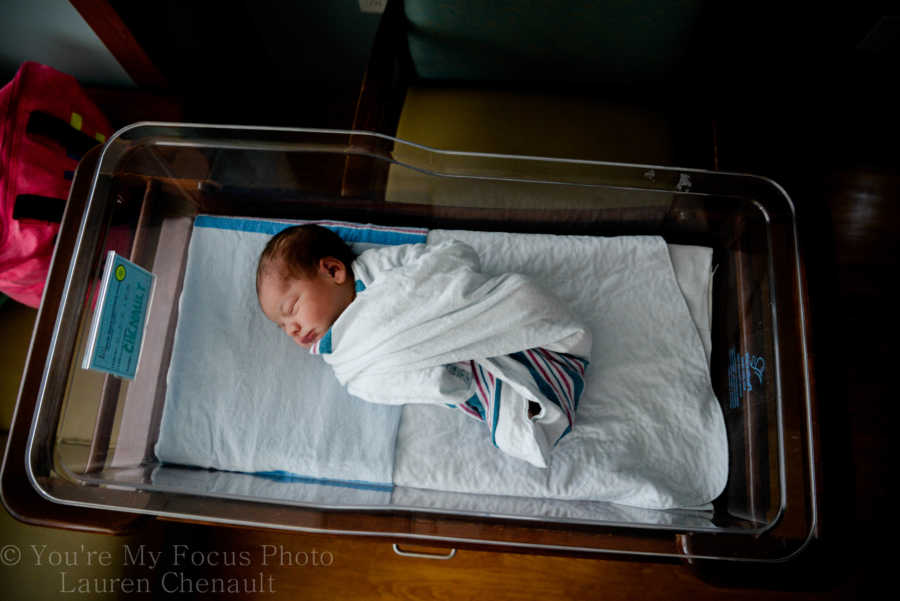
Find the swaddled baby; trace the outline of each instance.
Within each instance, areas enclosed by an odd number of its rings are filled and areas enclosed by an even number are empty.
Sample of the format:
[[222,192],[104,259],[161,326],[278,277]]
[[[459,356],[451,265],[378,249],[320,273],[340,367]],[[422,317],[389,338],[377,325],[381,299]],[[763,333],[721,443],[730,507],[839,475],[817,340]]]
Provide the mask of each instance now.
[[300,345],[322,356],[351,394],[371,402],[391,404],[424,403],[445,405],[487,424],[493,444],[506,453],[540,467],[547,467],[552,448],[572,428],[591,348],[590,332],[567,311],[562,303],[519,274],[489,275],[481,272],[477,252],[457,240],[434,245],[410,244],[369,249],[357,257],[336,233],[314,224],[287,228],[271,239],[260,256],[256,282],[259,302],[264,314]]

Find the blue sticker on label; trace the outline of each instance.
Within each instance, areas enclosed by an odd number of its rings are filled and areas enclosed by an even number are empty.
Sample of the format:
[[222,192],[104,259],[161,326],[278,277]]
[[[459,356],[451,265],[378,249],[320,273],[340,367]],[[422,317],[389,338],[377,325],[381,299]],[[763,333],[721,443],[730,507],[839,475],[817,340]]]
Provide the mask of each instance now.
[[137,370],[143,338],[155,277],[152,273],[110,251],[107,258],[83,363],[83,368],[106,372],[124,378],[133,379]]
[[733,346],[729,351],[728,385],[729,391],[729,408],[734,409],[738,408],[743,395],[753,390],[753,376],[756,376],[758,385],[762,385],[764,381],[764,374],[766,366],[766,361],[762,356],[745,353],[741,356]]

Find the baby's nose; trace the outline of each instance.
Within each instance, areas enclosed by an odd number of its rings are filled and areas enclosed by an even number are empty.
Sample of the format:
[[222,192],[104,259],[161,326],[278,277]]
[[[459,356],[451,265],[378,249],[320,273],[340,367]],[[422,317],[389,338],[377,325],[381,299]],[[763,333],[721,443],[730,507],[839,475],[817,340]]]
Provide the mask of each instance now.
[[301,329],[300,325],[296,322],[290,322],[285,325],[285,330],[288,335],[292,337],[300,333]]

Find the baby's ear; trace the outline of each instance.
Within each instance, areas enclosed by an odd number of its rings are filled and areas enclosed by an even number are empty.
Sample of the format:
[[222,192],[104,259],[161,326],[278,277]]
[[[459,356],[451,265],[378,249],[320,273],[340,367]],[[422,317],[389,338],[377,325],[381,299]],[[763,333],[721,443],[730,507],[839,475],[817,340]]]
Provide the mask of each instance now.
[[336,258],[332,257],[326,257],[320,260],[320,269],[322,270],[332,279],[338,284],[342,284],[346,281],[347,275],[347,269],[343,262]]

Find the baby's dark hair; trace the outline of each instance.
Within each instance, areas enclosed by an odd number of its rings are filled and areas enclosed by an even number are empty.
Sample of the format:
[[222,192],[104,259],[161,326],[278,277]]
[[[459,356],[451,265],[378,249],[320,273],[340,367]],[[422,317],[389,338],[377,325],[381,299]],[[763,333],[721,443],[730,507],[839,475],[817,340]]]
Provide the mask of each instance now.
[[314,224],[307,224],[287,228],[270,239],[261,254],[258,263],[256,280],[257,294],[259,294],[262,278],[280,262],[286,271],[281,275],[297,278],[309,278],[314,276],[322,258],[333,257],[344,263],[352,282],[352,264],[356,257],[349,245],[331,230]]

